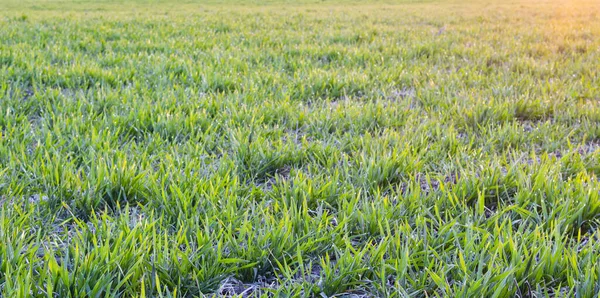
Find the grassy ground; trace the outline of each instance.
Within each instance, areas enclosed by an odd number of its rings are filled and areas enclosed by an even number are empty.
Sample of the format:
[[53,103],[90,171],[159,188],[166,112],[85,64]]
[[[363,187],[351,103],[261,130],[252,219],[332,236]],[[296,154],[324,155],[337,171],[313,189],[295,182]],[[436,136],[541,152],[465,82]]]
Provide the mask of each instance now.
[[426,1],[350,3],[217,3],[35,1],[0,0],[0,290],[3,297],[170,297],[254,295],[328,297],[338,295],[417,297],[592,297],[600,293],[600,181],[600,3],[596,1]]

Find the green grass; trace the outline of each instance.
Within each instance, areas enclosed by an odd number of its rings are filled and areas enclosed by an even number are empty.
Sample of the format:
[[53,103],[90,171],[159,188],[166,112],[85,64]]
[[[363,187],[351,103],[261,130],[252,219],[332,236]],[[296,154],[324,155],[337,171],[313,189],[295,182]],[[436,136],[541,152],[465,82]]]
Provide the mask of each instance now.
[[221,296],[331,297],[337,295],[412,297],[593,297],[600,293],[600,87],[600,4],[596,1],[375,1],[362,3],[321,1],[278,3],[115,1],[105,2],[0,0],[0,297],[168,297]]

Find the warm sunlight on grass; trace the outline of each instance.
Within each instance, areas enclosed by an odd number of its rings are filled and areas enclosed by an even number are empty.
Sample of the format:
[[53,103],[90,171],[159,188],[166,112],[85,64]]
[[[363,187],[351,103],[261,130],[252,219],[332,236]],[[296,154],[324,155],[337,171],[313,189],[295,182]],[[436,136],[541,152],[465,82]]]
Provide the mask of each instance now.
[[429,0],[352,2],[348,1],[250,2],[240,1],[0,1],[0,297],[192,297],[197,296],[334,297],[596,297],[600,291],[600,181],[600,1],[463,1]]

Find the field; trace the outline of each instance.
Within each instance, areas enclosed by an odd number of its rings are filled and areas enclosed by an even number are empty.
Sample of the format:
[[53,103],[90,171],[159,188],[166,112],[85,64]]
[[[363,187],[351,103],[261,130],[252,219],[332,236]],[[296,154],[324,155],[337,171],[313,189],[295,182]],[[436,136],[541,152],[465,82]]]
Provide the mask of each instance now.
[[597,297],[600,285],[600,1],[444,0],[254,2],[220,1],[30,1],[0,0],[0,292],[2,297],[261,297]]

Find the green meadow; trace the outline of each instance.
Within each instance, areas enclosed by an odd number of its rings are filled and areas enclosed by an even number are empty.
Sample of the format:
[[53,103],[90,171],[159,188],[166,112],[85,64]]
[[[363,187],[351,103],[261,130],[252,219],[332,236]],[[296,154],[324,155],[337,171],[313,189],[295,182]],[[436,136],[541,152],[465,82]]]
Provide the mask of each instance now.
[[253,1],[154,1],[0,0],[0,297],[597,297],[600,291],[600,1],[525,0]]

